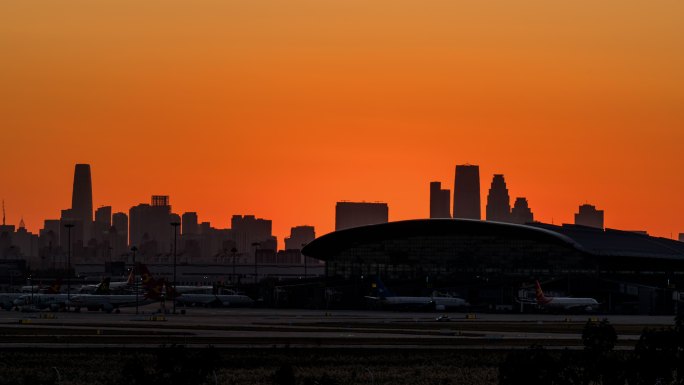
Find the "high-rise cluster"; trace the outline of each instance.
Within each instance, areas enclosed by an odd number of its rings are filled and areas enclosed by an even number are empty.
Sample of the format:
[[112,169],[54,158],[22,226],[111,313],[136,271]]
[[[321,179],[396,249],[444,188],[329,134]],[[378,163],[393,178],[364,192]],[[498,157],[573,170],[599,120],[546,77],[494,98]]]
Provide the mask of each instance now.
[[[178,256],[181,262],[188,263],[192,261],[205,263],[235,260],[245,263],[255,259],[271,263],[302,263],[302,257],[299,251],[303,244],[310,242],[315,236],[314,228],[310,226],[293,227],[291,237],[286,239],[288,250],[277,250],[277,238],[272,235],[272,224],[270,220],[257,218],[253,215],[234,215],[231,220],[231,228],[225,229],[213,228],[209,222],[199,222],[197,212],[186,212],[181,215],[174,213],[168,195],[153,195],[148,203],[141,203],[130,208],[128,212],[112,212],[112,206],[99,206],[93,214],[93,201],[91,167],[87,164],[76,164],[74,174],[71,208],[62,210],[60,220],[46,219],[39,235],[30,234],[22,225],[16,232],[14,226],[0,226],[0,257],[40,257],[34,265],[40,268],[64,268],[67,254],[71,251],[72,263],[113,262],[130,261],[131,247],[135,247],[139,260],[167,263],[172,252],[175,238]],[[3,250],[10,250],[10,256]]]

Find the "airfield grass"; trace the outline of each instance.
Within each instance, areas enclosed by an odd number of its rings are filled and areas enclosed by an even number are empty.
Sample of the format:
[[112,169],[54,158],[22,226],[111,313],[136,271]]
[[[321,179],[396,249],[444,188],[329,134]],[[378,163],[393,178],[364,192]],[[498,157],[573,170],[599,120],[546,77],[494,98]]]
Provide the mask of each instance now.
[[498,365],[505,359],[506,352],[495,350],[458,350],[362,349],[307,349],[285,348],[245,349],[191,349],[173,347],[142,349],[93,349],[89,350],[25,349],[0,351],[0,384],[87,384],[91,385],[128,384],[259,384],[418,384],[497,384]]

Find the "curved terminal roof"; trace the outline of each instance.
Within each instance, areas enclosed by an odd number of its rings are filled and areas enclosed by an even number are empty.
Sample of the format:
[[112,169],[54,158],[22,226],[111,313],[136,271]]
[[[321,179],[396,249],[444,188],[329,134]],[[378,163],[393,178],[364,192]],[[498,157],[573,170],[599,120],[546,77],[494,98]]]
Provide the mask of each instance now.
[[329,256],[354,245],[376,242],[387,240],[426,236],[462,236],[466,235],[480,236],[484,235],[505,236],[511,238],[535,239],[546,242],[560,244],[583,251],[582,247],[571,238],[559,233],[544,228],[507,223],[464,219],[418,219],[363,226],[341,230],[323,235],[306,245],[301,252],[305,255],[324,260]]
[[546,242],[564,245],[594,256],[651,258],[684,260],[684,243],[664,238],[652,237],[641,233],[608,229],[604,230],[582,226],[570,225],[557,226],[538,223],[523,225],[486,221],[462,219],[418,219],[392,222],[351,228],[326,234],[314,240],[303,248],[302,254],[323,260],[341,251],[357,245],[388,240],[424,236],[473,235],[481,236],[485,235],[502,236],[510,238],[535,239]]

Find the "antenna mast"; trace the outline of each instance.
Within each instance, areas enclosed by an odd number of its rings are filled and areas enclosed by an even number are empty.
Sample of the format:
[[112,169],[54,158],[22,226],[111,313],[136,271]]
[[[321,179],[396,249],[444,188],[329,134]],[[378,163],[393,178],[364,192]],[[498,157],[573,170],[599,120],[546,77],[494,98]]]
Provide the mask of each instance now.
[[2,224],[4,227],[6,223],[5,220],[5,206],[4,199],[2,200],[2,204],[3,216]]

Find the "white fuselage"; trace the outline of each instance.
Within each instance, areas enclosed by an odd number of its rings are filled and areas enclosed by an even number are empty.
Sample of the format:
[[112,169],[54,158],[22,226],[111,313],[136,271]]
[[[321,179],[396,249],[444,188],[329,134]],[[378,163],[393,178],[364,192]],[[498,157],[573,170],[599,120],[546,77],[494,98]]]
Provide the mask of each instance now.
[[578,308],[583,308],[594,309],[599,306],[599,302],[592,298],[584,298],[562,297],[546,297],[544,301],[538,302],[540,306],[548,308],[559,308],[563,309]]

